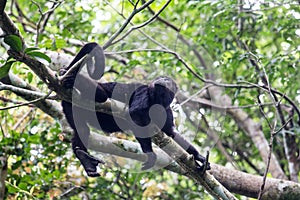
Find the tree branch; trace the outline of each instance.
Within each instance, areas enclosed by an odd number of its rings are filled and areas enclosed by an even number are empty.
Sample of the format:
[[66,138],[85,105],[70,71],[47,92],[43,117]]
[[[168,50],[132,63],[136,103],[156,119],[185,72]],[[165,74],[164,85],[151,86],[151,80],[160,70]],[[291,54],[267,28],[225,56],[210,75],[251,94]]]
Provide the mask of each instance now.
[[[206,173],[208,174],[212,174],[218,181],[232,192],[249,197],[254,198],[258,197],[259,190],[263,177],[242,172],[211,163],[212,169]],[[89,148],[95,151],[128,158],[143,162],[147,158],[142,153],[139,143],[115,138],[92,133],[89,139]],[[271,178],[267,178],[265,186],[265,192],[262,197],[263,200],[274,199],[296,199],[300,199],[300,184],[294,182]],[[155,169],[162,167],[169,170],[189,177],[190,178],[194,179],[200,176],[198,171],[194,176],[187,172],[191,170],[177,164],[176,162],[180,162],[180,158],[174,162],[161,148],[155,148],[154,150],[157,155],[157,162],[155,166]],[[169,145],[168,141],[164,141],[169,139],[167,136],[158,134],[159,143],[165,143]],[[204,177],[206,181],[209,177]]]
[[111,45],[113,45],[121,41],[128,36],[131,32],[135,30],[143,27],[149,24],[155,20],[161,13],[171,2],[173,0],[168,0],[165,4],[157,13],[152,16],[154,17],[152,17],[143,23],[139,24],[140,25],[135,25],[131,27],[130,28],[126,33],[117,40],[116,41],[111,43]]
[[145,3],[140,7],[138,8],[134,7],[134,9],[130,15],[125,21],[119,29],[119,30],[115,32],[112,36],[103,46],[103,48],[104,50],[110,46],[111,46],[112,42],[119,36],[131,21],[136,14],[140,12],[154,2],[154,0],[151,0]]

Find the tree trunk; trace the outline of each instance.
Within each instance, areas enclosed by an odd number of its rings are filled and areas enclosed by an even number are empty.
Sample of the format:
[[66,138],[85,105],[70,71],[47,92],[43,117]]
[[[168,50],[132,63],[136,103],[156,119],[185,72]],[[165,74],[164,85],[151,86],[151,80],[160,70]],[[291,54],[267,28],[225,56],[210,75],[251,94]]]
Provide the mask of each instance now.
[[1,156],[0,159],[0,200],[3,199],[4,199],[5,193],[5,182],[7,175],[7,157],[5,156]]

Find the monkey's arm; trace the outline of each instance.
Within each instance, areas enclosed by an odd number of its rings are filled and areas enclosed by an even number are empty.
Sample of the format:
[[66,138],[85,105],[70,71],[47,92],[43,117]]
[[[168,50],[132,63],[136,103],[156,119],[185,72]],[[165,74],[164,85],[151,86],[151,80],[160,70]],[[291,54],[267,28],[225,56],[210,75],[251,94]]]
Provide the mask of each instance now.
[[[173,140],[178,144],[184,149],[186,150],[186,152],[194,156],[194,158],[196,161],[200,161],[202,164],[199,168],[200,170],[208,170],[210,169],[210,165],[208,161],[205,157],[200,154],[192,144],[183,137],[182,136],[175,128],[174,126],[172,132],[173,138]],[[207,166],[206,169],[203,168],[206,166]]]
[[[198,165],[200,170],[209,170],[210,168],[209,162],[207,161],[205,157],[201,155],[193,145],[188,141],[177,131],[173,121],[173,114],[171,108],[168,108],[166,109],[167,117],[164,127],[162,129],[163,133],[164,132],[170,137],[178,144],[188,153],[194,156],[195,161],[199,161],[203,164],[201,166],[197,164]],[[203,169],[204,166],[207,166],[207,169]]]

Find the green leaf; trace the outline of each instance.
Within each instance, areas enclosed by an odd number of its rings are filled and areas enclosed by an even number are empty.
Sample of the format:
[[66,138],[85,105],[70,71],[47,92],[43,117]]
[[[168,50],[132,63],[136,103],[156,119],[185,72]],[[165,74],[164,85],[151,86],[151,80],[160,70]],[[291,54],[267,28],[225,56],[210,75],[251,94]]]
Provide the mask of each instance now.
[[23,52],[28,54],[30,52],[39,50],[39,48],[33,47],[29,47],[31,48],[27,48],[24,50],[25,51]]
[[8,186],[8,192],[12,194],[16,194],[19,190],[16,188],[8,184],[7,188]]
[[56,39],[56,46],[59,50],[60,49],[66,46],[66,41],[63,39]]
[[4,42],[10,46],[13,50],[18,51],[22,51],[23,47],[21,38],[15,35],[9,35],[4,38]]
[[26,190],[27,190],[27,183],[23,182],[19,183],[18,187],[21,189]]
[[35,51],[31,51],[33,52],[28,52],[27,54],[33,57],[41,58],[45,60],[50,63],[51,61],[50,57],[49,57],[45,54],[41,52]]
[[7,76],[12,65],[15,61],[8,61],[10,62],[6,62],[3,66],[0,67],[0,79],[5,77]]
[[33,74],[30,72],[28,72],[27,75],[28,82],[31,83],[33,79]]

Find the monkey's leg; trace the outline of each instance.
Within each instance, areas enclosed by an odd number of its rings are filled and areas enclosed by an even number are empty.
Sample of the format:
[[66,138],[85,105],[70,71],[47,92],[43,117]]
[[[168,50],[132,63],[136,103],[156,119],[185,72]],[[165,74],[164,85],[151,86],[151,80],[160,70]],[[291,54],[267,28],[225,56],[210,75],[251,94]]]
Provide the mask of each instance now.
[[[97,159],[87,153],[87,145],[90,132],[89,128],[86,123],[84,111],[80,111],[81,114],[82,112],[82,119],[78,119],[77,116],[75,121],[74,118],[73,113],[73,109],[81,109],[79,108],[73,108],[71,103],[65,102],[67,101],[62,101],[63,110],[65,114],[66,118],[68,122],[72,128],[74,133],[72,140],[72,147],[73,151],[78,159],[79,159],[85,170],[88,175],[88,176],[95,177],[100,175],[97,172],[96,168],[99,163],[105,163],[101,160]],[[75,111],[75,115],[79,113],[79,111]]]
[[147,161],[143,163],[142,168],[142,170],[146,170],[149,169],[155,165],[156,160],[157,156],[156,155],[153,151],[152,147],[151,138],[142,138],[136,137],[136,138],[140,144],[143,151],[147,156]]

